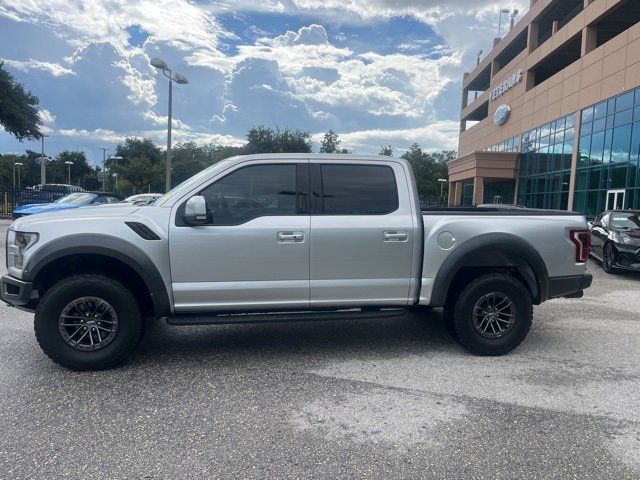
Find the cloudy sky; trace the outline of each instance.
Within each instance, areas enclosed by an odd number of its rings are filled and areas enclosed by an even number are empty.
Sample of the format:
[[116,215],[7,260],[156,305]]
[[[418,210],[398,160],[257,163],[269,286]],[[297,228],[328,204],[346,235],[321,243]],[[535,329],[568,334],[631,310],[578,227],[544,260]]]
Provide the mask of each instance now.
[[[93,162],[101,158],[100,146],[112,148],[126,136],[147,136],[162,144],[166,141],[167,80],[148,64],[151,57],[158,56],[189,79],[189,85],[174,85],[174,141],[213,142],[232,145],[243,143],[247,129],[256,124],[310,130],[316,141],[330,128],[339,133],[345,147],[359,153],[376,153],[382,145],[390,144],[402,151],[415,141],[430,149],[456,148],[462,74],[473,66],[478,49],[488,50],[497,31],[498,8],[509,7],[525,10],[528,0],[494,2],[486,0],[223,0],[188,1],[175,0],[0,0],[0,58],[11,73],[41,100],[41,114],[46,126],[48,155],[76,147],[87,152]],[[0,153],[38,149],[38,142],[18,142],[0,130]]]

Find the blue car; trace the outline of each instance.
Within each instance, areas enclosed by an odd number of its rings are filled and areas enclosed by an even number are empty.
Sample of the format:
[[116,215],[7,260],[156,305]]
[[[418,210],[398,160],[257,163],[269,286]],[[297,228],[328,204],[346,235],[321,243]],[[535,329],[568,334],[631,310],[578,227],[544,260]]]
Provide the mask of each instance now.
[[80,192],[69,194],[50,203],[40,204],[29,204],[20,206],[13,211],[12,216],[14,220],[21,217],[34,214],[58,211],[77,208],[84,206],[117,203],[121,201],[117,196],[107,193],[99,193]]

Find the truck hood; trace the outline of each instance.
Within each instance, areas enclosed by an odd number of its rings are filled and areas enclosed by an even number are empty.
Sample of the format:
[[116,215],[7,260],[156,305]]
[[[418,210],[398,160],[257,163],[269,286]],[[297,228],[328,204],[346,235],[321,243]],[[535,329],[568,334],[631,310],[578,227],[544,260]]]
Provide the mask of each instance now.
[[128,204],[114,204],[106,206],[91,206],[55,211],[47,211],[46,213],[29,215],[18,219],[13,222],[11,228],[20,231],[27,231],[35,226],[47,223],[67,220],[86,219],[95,219],[117,217],[125,217],[139,210],[141,207]]

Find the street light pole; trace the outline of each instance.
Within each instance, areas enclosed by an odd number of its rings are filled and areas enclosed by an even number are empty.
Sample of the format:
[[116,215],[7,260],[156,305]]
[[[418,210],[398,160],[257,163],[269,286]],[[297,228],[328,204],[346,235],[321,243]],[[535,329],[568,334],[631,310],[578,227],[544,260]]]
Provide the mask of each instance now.
[[101,147],[98,149],[102,150],[103,154],[103,169],[102,174],[103,172],[102,191],[106,191],[105,187],[106,175],[106,153],[109,149],[105,147]]
[[445,183],[447,183],[447,180],[443,178],[439,178],[438,181],[439,182],[441,186],[440,197],[440,201],[442,204],[443,200],[443,188]]
[[501,26],[503,14],[507,14],[507,16],[510,12],[510,9],[504,8],[500,10],[499,22],[498,37],[498,38],[502,38],[501,33]]
[[[16,165],[18,168],[18,190],[20,189],[21,179],[20,171],[20,167],[24,165],[23,164],[22,162],[14,162],[14,169]],[[14,190],[15,188],[15,176],[14,178]]]
[[65,163],[68,167],[68,185],[71,185],[70,172],[71,165],[72,165],[75,163],[71,161],[65,161]]
[[113,165],[115,166],[116,173],[115,171],[114,178],[116,179],[115,184],[115,193],[118,193],[117,173],[117,161],[119,160],[123,160],[123,156],[111,156],[107,159],[113,161]]
[[171,78],[169,78],[168,108],[168,120],[167,141],[166,164],[166,168],[165,191],[168,192],[171,188],[171,167],[172,169],[171,160],[171,151],[172,119],[172,86],[173,82]]
[[[43,159],[41,162],[40,169],[40,181],[41,185],[45,185],[46,183],[46,163]],[[45,156],[44,143],[44,138],[48,136],[43,134],[41,136],[41,156],[44,160]]]
[[166,170],[165,191],[169,191],[171,188],[171,154],[172,116],[172,86],[174,81],[179,84],[187,84],[188,82],[187,78],[178,73],[173,74],[167,63],[156,57],[150,60],[150,64],[154,67],[162,71],[163,75],[169,79],[168,110],[167,142],[166,163]]

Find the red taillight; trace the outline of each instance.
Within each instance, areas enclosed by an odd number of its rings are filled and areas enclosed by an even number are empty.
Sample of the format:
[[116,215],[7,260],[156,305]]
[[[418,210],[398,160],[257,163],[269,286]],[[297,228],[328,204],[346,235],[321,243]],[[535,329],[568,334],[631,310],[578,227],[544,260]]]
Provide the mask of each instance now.
[[570,230],[570,238],[572,242],[576,247],[576,255],[575,253],[576,262],[581,263],[585,263],[588,259],[590,250],[591,242],[591,236],[588,230],[584,229],[578,230]]

